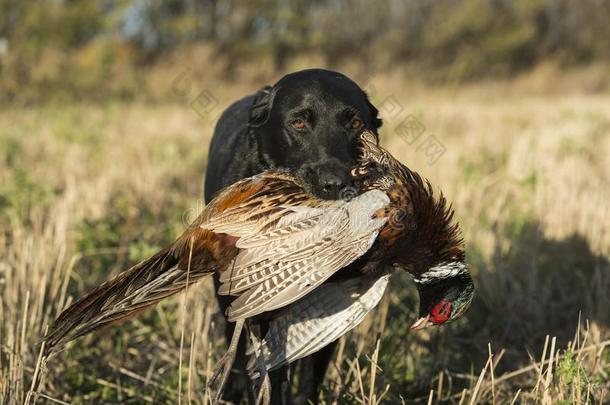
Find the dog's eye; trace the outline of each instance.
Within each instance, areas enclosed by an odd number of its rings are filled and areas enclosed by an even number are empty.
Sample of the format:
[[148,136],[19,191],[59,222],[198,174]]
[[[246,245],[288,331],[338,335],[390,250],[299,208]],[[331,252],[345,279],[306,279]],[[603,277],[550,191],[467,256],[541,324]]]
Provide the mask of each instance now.
[[293,127],[294,128],[298,130],[302,130],[305,129],[306,125],[304,120],[300,119],[296,119],[292,121],[291,124]]
[[356,118],[351,121],[351,128],[354,129],[360,129],[362,128],[364,124],[363,123],[359,118]]

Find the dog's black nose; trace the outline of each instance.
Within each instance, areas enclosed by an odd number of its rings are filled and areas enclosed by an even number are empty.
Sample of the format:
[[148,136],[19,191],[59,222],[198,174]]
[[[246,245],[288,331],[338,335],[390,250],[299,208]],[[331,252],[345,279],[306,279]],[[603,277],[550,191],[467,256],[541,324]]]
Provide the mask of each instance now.
[[347,191],[348,196],[347,199],[351,198],[353,193],[352,187],[353,183],[350,173],[351,165],[344,164],[332,159],[330,159],[321,164],[309,165],[302,165],[299,174],[307,186],[308,191],[320,198],[329,200],[342,199],[346,199],[344,195]]
[[348,180],[346,175],[342,176],[337,173],[327,172],[323,172],[319,174],[318,183],[320,190],[326,198],[338,198],[342,190],[347,187]]

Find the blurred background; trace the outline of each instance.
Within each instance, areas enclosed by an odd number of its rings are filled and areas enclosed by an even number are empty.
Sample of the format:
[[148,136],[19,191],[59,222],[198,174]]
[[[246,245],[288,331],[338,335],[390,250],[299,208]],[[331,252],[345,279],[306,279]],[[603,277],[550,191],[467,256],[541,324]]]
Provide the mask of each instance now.
[[[376,313],[341,341],[321,396],[324,403],[606,403],[610,397],[610,299],[610,0],[423,0],[419,1],[275,0],[122,0],[0,0],[0,383],[1,404],[26,402],[37,365],[38,341],[46,325],[78,295],[172,241],[203,208],[202,193],[208,143],[218,116],[230,103],[295,70],[320,66],[344,72],[366,90],[383,117],[382,142],[401,160],[426,177],[452,200],[463,231],[479,297],[465,319],[446,327],[411,334],[407,327],[416,317],[417,298],[407,277],[397,276]],[[50,362],[37,398],[40,403],[207,403],[206,381],[223,350],[222,317],[218,316],[211,283],[207,281],[123,326],[81,339]]]

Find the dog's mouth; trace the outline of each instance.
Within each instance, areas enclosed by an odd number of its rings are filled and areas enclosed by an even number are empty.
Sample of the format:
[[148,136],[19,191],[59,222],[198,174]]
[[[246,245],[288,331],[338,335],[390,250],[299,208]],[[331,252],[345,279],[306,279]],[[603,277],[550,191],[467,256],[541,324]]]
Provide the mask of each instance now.
[[302,180],[305,191],[321,199],[330,200],[353,198],[352,194],[357,195],[357,190],[350,175],[350,166],[333,166],[329,168],[318,166],[304,166],[297,171],[297,176]]

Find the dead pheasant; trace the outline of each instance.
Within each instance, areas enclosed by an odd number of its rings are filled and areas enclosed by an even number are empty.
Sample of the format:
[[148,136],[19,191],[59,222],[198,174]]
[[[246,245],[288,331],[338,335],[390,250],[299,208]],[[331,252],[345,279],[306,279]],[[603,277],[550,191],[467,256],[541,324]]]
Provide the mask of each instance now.
[[[294,324],[296,309],[311,302],[326,291],[332,305],[312,307],[313,318],[338,312],[333,303],[340,299],[351,315],[338,328],[305,347],[294,345],[299,352],[286,358],[295,359],[315,351],[334,340],[357,324],[379,300],[387,282],[382,271],[388,264],[403,268],[413,274],[420,293],[420,312],[425,316],[414,326],[423,328],[428,322],[441,323],[459,317],[469,307],[473,291],[456,225],[451,225],[452,213],[442,197],[434,199],[430,186],[379,147],[373,134],[364,132],[361,137],[363,152],[361,163],[352,173],[363,182],[358,196],[348,201],[325,201],[312,196],[298,178],[286,172],[272,171],[238,182],[221,192],[173,244],[96,288],[74,303],[59,316],[45,338],[48,355],[55,352],[70,340],[94,331],[126,320],[214,272],[218,272],[222,283],[219,293],[236,296],[227,313],[229,320],[236,322],[236,330],[227,353],[221,362],[222,377],[220,387],[224,385],[245,320],[266,314],[265,319],[288,318],[286,325]],[[340,286],[356,292],[345,299],[339,294],[332,294],[332,286]],[[363,296],[361,310],[352,306],[356,296]]]
[[377,305],[388,283],[388,268],[395,267],[412,273],[420,298],[419,319],[413,324],[412,329],[420,329],[431,324],[439,325],[460,318],[470,306],[474,296],[474,286],[465,262],[464,249],[458,225],[453,222],[453,212],[442,195],[435,197],[431,185],[379,146],[377,138],[373,133],[365,131],[360,136],[362,157],[351,175],[360,180],[359,194],[375,190],[382,191],[390,197],[390,203],[375,213],[375,217],[388,219],[374,245],[364,256],[336,274],[323,285],[303,298],[275,313],[263,338],[252,337],[254,343],[250,353],[257,351],[257,359],[252,358],[248,366],[252,377],[278,368],[313,353],[337,339],[359,324],[368,312]]

